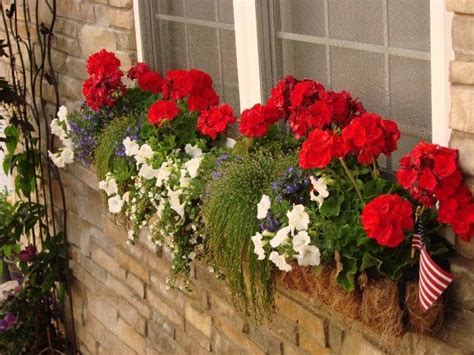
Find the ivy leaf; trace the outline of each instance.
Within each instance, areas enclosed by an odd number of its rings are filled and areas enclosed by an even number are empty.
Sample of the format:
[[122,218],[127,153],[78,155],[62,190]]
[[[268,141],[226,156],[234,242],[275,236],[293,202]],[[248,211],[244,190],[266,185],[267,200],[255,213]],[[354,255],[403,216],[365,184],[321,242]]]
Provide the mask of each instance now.
[[4,129],[5,139],[5,144],[7,148],[7,150],[10,154],[14,154],[15,151],[18,143],[20,132],[18,128],[13,125],[9,125]]

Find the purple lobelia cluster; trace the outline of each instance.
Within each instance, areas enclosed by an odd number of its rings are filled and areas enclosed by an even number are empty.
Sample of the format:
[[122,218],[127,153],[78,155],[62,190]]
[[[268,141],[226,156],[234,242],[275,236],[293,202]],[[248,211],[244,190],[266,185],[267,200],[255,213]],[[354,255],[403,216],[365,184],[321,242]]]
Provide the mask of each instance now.
[[310,184],[309,178],[305,177],[301,168],[295,167],[290,167],[279,179],[271,183],[271,187],[274,194],[275,194],[278,201],[286,200],[294,204],[304,204],[308,197],[308,188]]

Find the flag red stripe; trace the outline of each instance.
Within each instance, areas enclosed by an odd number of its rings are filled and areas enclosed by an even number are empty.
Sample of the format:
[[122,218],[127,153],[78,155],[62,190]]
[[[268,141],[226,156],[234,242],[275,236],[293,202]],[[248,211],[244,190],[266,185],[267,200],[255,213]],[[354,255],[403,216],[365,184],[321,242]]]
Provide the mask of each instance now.
[[[422,258],[427,265],[431,272],[439,276],[438,279],[442,278],[442,279],[447,281],[443,283],[446,284],[446,288],[453,280],[453,278],[451,274],[446,272],[437,265],[432,259],[426,251],[426,248],[424,248],[425,252],[424,254],[422,251],[421,256]],[[438,281],[442,282],[442,280]]]

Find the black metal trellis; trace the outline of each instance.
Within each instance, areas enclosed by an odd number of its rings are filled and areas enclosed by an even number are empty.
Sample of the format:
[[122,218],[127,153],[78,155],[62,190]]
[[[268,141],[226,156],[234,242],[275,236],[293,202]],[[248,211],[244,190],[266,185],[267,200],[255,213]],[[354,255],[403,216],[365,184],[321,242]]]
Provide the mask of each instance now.
[[[32,232],[32,243],[42,243],[48,235],[57,235],[60,229],[64,239],[64,245],[67,249],[67,219],[65,192],[58,169],[52,163],[48,157],[47,151],[54,151],[54,139],[50,131],[50,123],[60,108],[60,97],[57,76],[52,58],[52,46],[57,15],[57,0],[15,0],[8,3],[0,2],[1,20],[5,36],[4,53],[8,60],[10,85],[20,98],[16,113],[22,133],[22,146],[34,167],[34,192],[27,196],[28,202],[44,205],[44,216],[37,229]],[[70,341],[66,341],[67,354],[77,354],[71,292],[70,274],[68,266],[65,270],[57,270],[67,288],[68,304],[55,321],[64,325]],[[57,185],[61,201],[56,201],[53,195],[53,184]],[[53,93],[52,98],[46,99],[46,90]],[[67,250],[65,250],[66,266],[68,261]]]

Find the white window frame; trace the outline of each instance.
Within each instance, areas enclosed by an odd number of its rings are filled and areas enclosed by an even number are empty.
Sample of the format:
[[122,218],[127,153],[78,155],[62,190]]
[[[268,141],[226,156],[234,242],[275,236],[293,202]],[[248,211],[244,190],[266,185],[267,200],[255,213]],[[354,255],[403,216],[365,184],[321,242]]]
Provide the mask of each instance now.
[[[450,96],[449,71],[449,62],[454,58],[451,39],[451,32],[452,14],[446,10],[445,0],[430,0],[430,35],[431,57],[431,98],[432,130],[432,142],[447,146],[449,142],[450,131],[449,126]],[[241,111],[262,102],[262,90],[263,76],[261,63],[263,59],[259,53],[258,14],[258,0],[233,0],[236,53]],[[139,0],[133,0],[138,62],[143,60],[142,38],[140,22]]]

